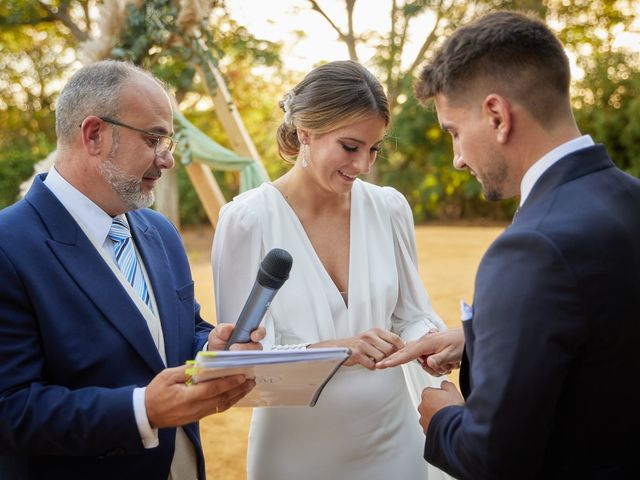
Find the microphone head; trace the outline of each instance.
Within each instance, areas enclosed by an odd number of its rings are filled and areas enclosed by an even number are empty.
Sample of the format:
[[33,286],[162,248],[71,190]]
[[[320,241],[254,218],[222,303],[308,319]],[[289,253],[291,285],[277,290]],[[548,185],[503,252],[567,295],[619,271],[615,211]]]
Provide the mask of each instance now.
[[279,289],[288,278],[292,265],[292,258],[288,251],[278,248],[274,248],[268,252],[261,263],[257,278],[257,282],[261,285],[273,289]]

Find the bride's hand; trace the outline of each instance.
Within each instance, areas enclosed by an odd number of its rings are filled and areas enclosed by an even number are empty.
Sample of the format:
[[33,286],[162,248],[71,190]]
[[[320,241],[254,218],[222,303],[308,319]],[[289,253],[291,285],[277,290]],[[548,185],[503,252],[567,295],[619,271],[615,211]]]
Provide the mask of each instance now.
[[[376,362],[380,361],[398,350],[404,346],[404,342],[398,335],[383,329],[376,327],[350,338],[336,340],[330,343],[334,346],[349,348],[352,354],[344,364],[346,366],[361,365],[370,370],[374,370]],[[322,346],[320,343],[315,346]]]

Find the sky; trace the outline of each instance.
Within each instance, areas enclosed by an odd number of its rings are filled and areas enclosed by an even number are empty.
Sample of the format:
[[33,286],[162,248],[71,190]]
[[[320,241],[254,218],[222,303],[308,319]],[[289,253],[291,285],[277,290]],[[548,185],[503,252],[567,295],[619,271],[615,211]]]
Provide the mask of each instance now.
[[[226,0],[226,4],[232,17],[258,38],[283,42],[284,46],[283,58],[288,69],[299,71],[308,71],[321,61],[348,59],[348,52],[344,43],[338,41],[336,32],[318,12],[311,10],[308,0]],[[389,23],[390,0],[360,0],[355,3],[354,28],[357,33],[367,30],[382,32],[388,31]],[[413,20],[409,34],[409,41],[405,49],[404,65],[413,60],[424,37],[424,31],[431,31],[432,18],[424,16]],[[343,0],[319,0],[320,5],[334,22],[342,29],[346,31],[346,12]],[[632,28],[637,33],[621,32],[615,44],[629,46],[640,52],[640,18]],[[374,52],[360,45],[357,52],[362,63],[366,64]],[[306,37],[301,40],[294,35],[295,30],[305,31]],[[574,76],[580,77],[580,73],[574,70]],[[637,6],[640,12],[640,1]]]
[[[282,41],[285,49],[283,57],[288,69],[300,71],[308,71],[321,61],[348,59],[348,53],[346,45],[337,39],[337,33],[318,12],[311,10],[308,0],[225,0],[231,17],[257,37],[272,41]],[[387,32],[389,27],[390,0],[360,0],[355,3],[354,20],[354,29],[356,33],[368,30]],[[413,60],[422,41],[418,30],[426,31],[431,21],[426,15],[413,20],[409,36],[416,40],[407,44],[405,61]],[[320,5],[339,28],[346,32],[346,10],[343,0],[319,0]],[[357,52],[361,62],[365,64],[375,52],[360,45]],[[297,30],[306,32],[305,38],[299,39],[293,32]]]

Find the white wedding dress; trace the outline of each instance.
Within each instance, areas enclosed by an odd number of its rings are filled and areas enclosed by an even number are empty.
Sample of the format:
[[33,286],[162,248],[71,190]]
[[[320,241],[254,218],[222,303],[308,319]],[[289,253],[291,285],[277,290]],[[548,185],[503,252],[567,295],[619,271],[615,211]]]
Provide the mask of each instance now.
[[[374,327],[390,329],[406,340],[416,339],[433,327],[443,330],[445,325],[432,308],[418,273],[414,229],[411,211],[404,197],[393,188],[376,186],[356,180],[351,195],[350,248],[348,306],[318,258],[299,220],[280,192],[269,183],[240,195],[222,209],[214,239],[212,257],[218,322],[235,322],[255,280],[258,267],[265,254],[275,246],[291,252],[294,261],[290,277],[276,295],[263,321],[268,334],[263,344],[266,349],[286,345],[297,345],[353,336]],[[401,367],[372,372],[360,366],[342,367],[324,389],[315,407],[254,408],[249,436],[247,467],[249,480],[307,480],[438,479],[451,478],[423,460],[424,439],[416,409],[420,390],[427,385],[439,385],[443,378],[431,378],[415,363],[407,368],[417,369],[409,376],[423,385],[412,385],[412,399]]]

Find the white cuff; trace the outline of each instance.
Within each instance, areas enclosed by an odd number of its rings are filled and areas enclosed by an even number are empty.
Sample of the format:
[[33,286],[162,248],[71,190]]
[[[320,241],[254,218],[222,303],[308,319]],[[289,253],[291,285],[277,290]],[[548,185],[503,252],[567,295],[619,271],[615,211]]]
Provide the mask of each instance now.
[[404,340],[408,342],[411,341],[416,340],[431,331],[439,331],[440,329],[433,323],[427,318],[423,318],[421,321],[417,321],[411,324],[405,328],[400,336]]
[[145,449],[155,448],[159,445],[158,430],[151,427],[147,416],[145,404],[145,397],[146,387],[141,388],[135,388],[133,392],[133,403],[135,419],[140,435],[142,443]]

